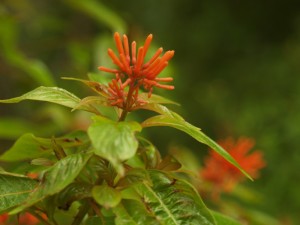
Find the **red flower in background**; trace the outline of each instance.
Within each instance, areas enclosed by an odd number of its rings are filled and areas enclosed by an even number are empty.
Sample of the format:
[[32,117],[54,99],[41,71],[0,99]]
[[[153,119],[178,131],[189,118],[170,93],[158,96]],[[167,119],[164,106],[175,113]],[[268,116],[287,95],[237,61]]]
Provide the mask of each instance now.
[[[168,65],[168,61],[174,56],[174,51],[167,51],[160,57],[163,51],[163,48],[159,48],[154,55],[150,58],[148,62],[144,63],[145,57],[151,43],[153,35],[151,34],[147,37],[143,46],[139,47],[138,52],[136,49],[136,43],[134,40],[131,44],[131,48],[130,50],[128,39],[125,34],[121,40],[120,34],[116,32],[114,35],[115,42],[117,47],[118,54],[116,55],[112,49],[108,48],[108,55],[119,69],[112,69],[101,66],[100,65],[99,70],[115,74],[116,78],[109,84],[108,92],[109,96],[110,104],[129,111],[136,105],[143,102],[139,102],[138,95],[139,87],[142,86],[148,91],[148,97],[151,97],[153,87],[164,88],[162,89],[173,90],[175,86],[162,84],[159,82],[169,82],[174,79],[170,77],[162,78],[157,78],[160,72]],[[125,92],[125,90],[129,85],[129,90]]]
[[[40,222],[36,217],[31,214],[27,212],[23,214],[21,214],[18,218],[18,224],[21,225],[36,225],[40,223]],[[8,223],[5,222],[9,219],[9,216],[6,212],[5,214],[0,215],[0,225],[4,225]],[[42,217],[45,219],[47,219],[47,216],[45,214],[41,214],[41,218]]]
[[[224,158],[214,151],[210,151],[209,155],[204,160],[205,165],[200,174],[203,179],[204,180],[214,185],[214,189],[216,190],[228,192],[240,181],[244,179],[244,175],[234,166],[225,160]],[[240,138],[235,142],[231,137],[222,141],[218,142],[220,146],[227,150],[228,152],[240,165],[252,178],[257,178],[259,174],[259,170],[265,166],[265,162],[263,159],[263,154],[259,151],[249,152],[253,147],[255,143],[252,139],[246,138]]]
[[25,214],[20,215],[19,220],[19,224],[22,225],[35,225],[39,223],[39,221],[36,217],[31,214],[26,212]]
[[4,224],[4,222],[6,222],[8,218],[8,214],[6,213],[1,215],[0,216],[0,224]]

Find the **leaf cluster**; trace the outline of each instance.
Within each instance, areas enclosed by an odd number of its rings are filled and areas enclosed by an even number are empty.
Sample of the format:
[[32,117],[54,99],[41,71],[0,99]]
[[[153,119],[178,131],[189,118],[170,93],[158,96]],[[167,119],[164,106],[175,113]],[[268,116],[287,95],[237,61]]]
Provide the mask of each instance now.
[[[222,216],[211,212],[203,203],[197,191],[182,175],[180,163],[170,155],[163,157],[153,144],[148,140],[141,136],[140,132],[148,127],[163,126],[172,127],[184,132],[200,142],[209,146],[248,176],[225,150],[208,137],[198,128],[189,123],[176,113],[167,108],[165,104],[177,104],[156,94],[148,99],[145,94],[140,94],[140,98],[145,98],[145,104],[137,106],[135,110],[149,110],[157,114],[140,123],[133,121],[116,121],[102,113],[102,109],[109,106],[108,97],[105,93],[106,86],[94,81],[79,80],[95,91],[97,95],[81,99],[66,90],[55,87],[40,87],[19,97],[0,101],[2,103],[15,103],[25,100],[45,101],[65,106],[75,110],[83,110],[92,114],[92,121],[87,130],[83,131],[74,131],[61,137],[41,138],[29,133],[20,137],[10,149],[0,156],[0,160],[4,162],[19,162],[22,166],[14,173],[0,171],[0,213],[17,214],[24,211],[28,211],[36,215],[46,214],[45,224],[62,224],[61,213],[66,213],[69,218],[69,224],[159,224],[164,225],[195,224],[226,224],[222,222],[228,220],[227,224],[237,224]],[[29,177],[28,173],[38,175],[35,179]],[[117,118],[121,115],[120,110],[116,108]]]

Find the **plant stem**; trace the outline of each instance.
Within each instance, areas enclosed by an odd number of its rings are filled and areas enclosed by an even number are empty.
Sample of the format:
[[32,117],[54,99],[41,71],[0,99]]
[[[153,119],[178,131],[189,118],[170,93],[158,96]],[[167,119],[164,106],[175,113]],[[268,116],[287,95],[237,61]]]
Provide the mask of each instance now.
[[105,224],[104,221],[103,216],[100,209],[99,210],[98,205],[93,201],[95,200],[90,200],[90,202],[91,206],[96,214],[101,220],[103,224]]
[[81,207],[80,208],[74,220],[71,225],[80,225],[84,217],[88,211],[90,206],[88,201],[85,201]]
[[133,94],[136,89],[140,87],[133,85],[135,84],[131,84],[129,88],[128,94],[126,98],[126,102],[124,103],[124,107],[120,117],[118,121],[120,122],[125,120],[126,117],[128,113],[129,112],[132,105],[131,106],[132,96]]
[[124,121],[128,113],[128,111],[127,110],[123,110],[119,119],[118,122]]
[[67,156],[64,150],[60,145],[56,143],[56,141],[54,137],[52,137],[51,142],[54,152],[58,160],[62,160],[61,159],[66,157]]

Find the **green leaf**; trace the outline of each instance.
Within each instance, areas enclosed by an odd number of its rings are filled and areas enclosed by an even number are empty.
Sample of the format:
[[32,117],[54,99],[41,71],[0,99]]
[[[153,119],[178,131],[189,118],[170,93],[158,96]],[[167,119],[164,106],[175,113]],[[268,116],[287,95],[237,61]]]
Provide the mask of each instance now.
[[237,221],[236,221],[232,219],[227,216],[226,216],[214,211],[211,211],[211,212],[215,219],[217,223],[217,225],[243,225]]
[[31,59],[24,55],[18,48],[18,26],[19,28],[18,20],[14,18],[8,17],[3,14],[0,21],[0,42],[1,54],[6,61],[11,65],[25,72],[29,76],[36,82],[41,85],[51,86],[55,84],[55,82],[50,71],[44,63],[36,59]]
[[45,146],[46,139],[38,138],[36,137],[32,134],[25,134],[19,138],[10,149],[7,150],[4,154],[0,156],[0,160],[3,161],[12,162],[16,161],[27,160],[37,158],[41,158],[51,154],[52,150],[49,147],[49,145]]
[[80,200],[84,198],[91,197],[91,185],[81,182],[74,182],[69,185],[56,196],[56,203],[58,208],[64,210],[68,210],[74,201],[76,201]]
[[79,174],[91,156],[91,154],[83,153],[79,153],[77,154],[73,154],[66,157],[57,162],[54,166],[47,170],[42,181],[36,189],[23,204],[19,207],[13,210],[12,213],[17,213],[31,206],[47,197],[55,194],[59,192],[72,183]]
[[250,179],[252,180],[252,178],[245,172],[231,155],[225,150],[220,146],[201,131],[200,128],[194,126],[187,122],[180,116],[174,112],[173,112],[169,110],[165,107],[158,105],[154,106],[154,104],[152,110],[161,113],[162,115],[155,116],[148,119],[143,122],[142,125],[144,127],[163,126],[167,126],[175,128],[184,132],[188,134],[192,137],[198,141],[207,145],[217,152],[219,154],[225,159],[236,167],[246,176]]
[[141,137],[138,137],[139,141],[139,145],[138,154],[137,154],[141,159],[145,165],[145,168],[150,169],[156,168],[157,166],[161,161],[161,157],[160,152],[156,149],[154,145],[146,139]]
[[[19,138],[10,149],[7,150],[4,154],[0,156],[0,161],[5,161],[10,162],[40,158],[51,155],[52,153],[52,147],[51,139],[41,138],[37,137],[32,134],[25,134]],[[69,134],[59,138],[55,138],[56,143],[65,148],[80,146],[87,142],[87,136],[85,132],[81,131],[76,131]]]
[[28,197],[31,192],[35,189],[38,183],[37,181],[21,175],[8,173],[1,171],[0,174],[0,214],[5,211],[24,202]]
[[106,217],[104,216],[100,218],[101,217],[94,216],[92,217],[87,218],[85,222],[84,221],[84,225],[116,225],[114,221],[114,217]]
[[140,196],[144,204],[150,213],[154,215],[162,224],[169,225],[183,225],[187,224],[202,225],[215,225],[214,219],[202,201],[196,190],[189,184],[183,180],[175,179],[169,174],[162,172],[163,171],[150,170],[149,173],[153,184],[152,186],[145,182],[134,186],[135,190]]
[[104,224],[100,217],[92,216],[94,217],[89,217],[85,222],[84,224],[87,225],[104,225]]
[[107,86],[104,85],[98,82],[94,81],[80,79],[76,78],[68,77],[62,77],[62,79],[68,80],[77,81],[81,82],[92,89],[92,90],[101,95],[104,97],[108,97],[109,95],[108,96]]
[[[4,100],[0,100],[0,103],[16,103],[20,102],[24,100],[28,100],[43,101],[55,103],[61,105],[72,108],[74,108],[79,104],[81,100],[78,97],[62,88],[54,87],[47,87],[41,86],[21,96],[9,99]],[[82,110],[91,111],[89,112],[94,112],[94,110],[90,108],[85,106],[86,107],[81,107]]]
[[122,204],[120,204],[116,207],[113,210],[116,215],[115,224],[118,225],[160,225],[165,224],[157,218],[156,219],[155,215],[148,211],[144,204],[142,202],[134,200],[122,200]]
[[[28,122],[28,120],[18,118],[10,117],[2,117],[1,115],[0,122],[0,136],[1,138],[10,139],[16,139],[22,135],[22,134],[34,131],[43,132],[43,128],[39,125],[34,124],[30,122]],[[9,128],[9,129],[6,128],[10,127]]]
[[119,173],[122,173],[122,169],[120,163],[121,162],[130,158],[134,156],[138,147],[138,142],[135,136],[135,132],[141,130],[141,126],[135,122],[115,122],[111,120],[98,116],[99,117],[94,117],[94,121],[88,130],[88,134],[95,149],[95,154],[108,160],[112,163]]
[[94,186],[94,187],[92,190],[92,195],[96,202],[100,205],[106,208],[111,208],[116,206],[120,203],[121,199],[121,193],[117,190],[112,187],[108,186],[107,184],[103,184],[103,185]]
[[90,16],[96,21],[100,23],[101,25],[105,25],[113,31],[118,31],[121,33],[125,33],[127,29],[126,24],[116,12],[112,10],[102,3],[98,1],[94,0],[77,1],[75,0],[66,0],[65,2],[69,4],[70,6],[83,12]]
[[[159,95],[154,94],[153,93],[149,99],[148,94],[149,93],[140,93],[139,95],[139,99],[143,100],[149,104],[170,104],[179,105],[178,103],[163,97]],[[139,106],[136,108],[147,108],[144,106]]]

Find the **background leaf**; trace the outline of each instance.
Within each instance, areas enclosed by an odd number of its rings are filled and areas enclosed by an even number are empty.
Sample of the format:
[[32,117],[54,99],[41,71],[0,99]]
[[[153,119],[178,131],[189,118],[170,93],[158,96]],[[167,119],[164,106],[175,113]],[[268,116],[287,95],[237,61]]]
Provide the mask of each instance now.
[[87,14],[92,17],[101,24],[105,24],[108,27],[113,31],[126,32],[127,28],[125,22],[120,18],[118,14],[113,11],[100,2],[99,1],[91,0],[82,1],[70,0],[66,0],[64,1],[70,5],[70,6],[79,10],[86,13]]
[[5,211],[24,202],[28,197],[28,196],[34,189],[37,185],[39,183],[35,180],[31,179],[27,177],[21,176],[17,174],[6,173],[4,172],[0,172],[0,214]]
[[110,161],[120,172],[119,163],[130,158],[134,156],[138,147],[138,142],[135,136],[135,132],[141,130],[141,126],[135,122],[115,122],[111,120],[101,117],[94,117],[94,121],[88,130],[88,134],[90,138],[95,149],[95,154],[100,156]]
[[0,21],[0,44],[4,58],[9,64],[25,72],[29,76],[37,83],[40,85],[44,85],[51,86],[56,84],[53,78],[51,73],[47,67],[42,61],[35,59],[30,59],[22,52],[18,50],[17,45],[18,33],[17,26],[17,22],[9,18],[4,18],[2,17]]

